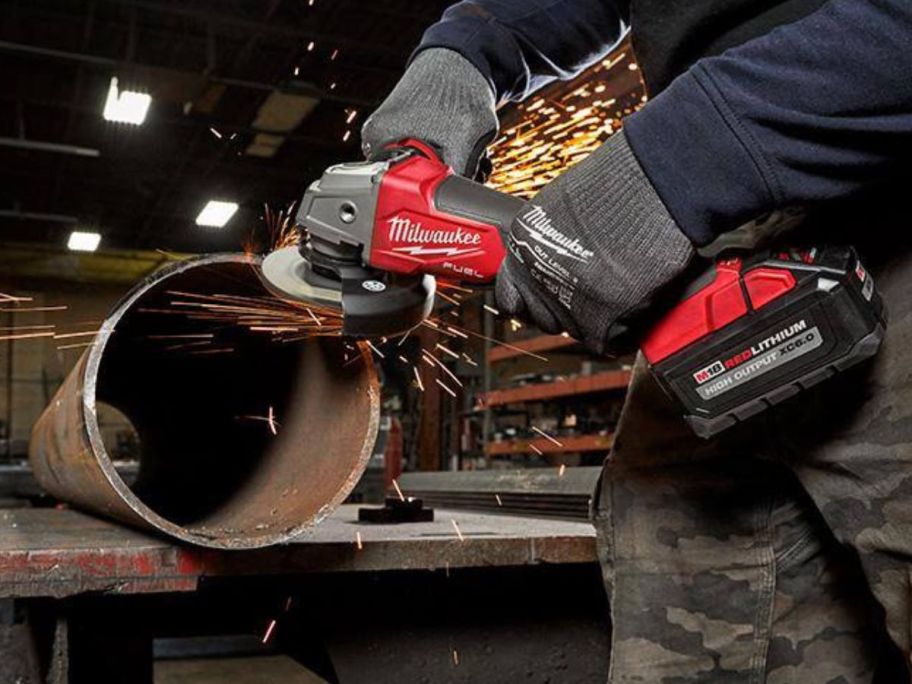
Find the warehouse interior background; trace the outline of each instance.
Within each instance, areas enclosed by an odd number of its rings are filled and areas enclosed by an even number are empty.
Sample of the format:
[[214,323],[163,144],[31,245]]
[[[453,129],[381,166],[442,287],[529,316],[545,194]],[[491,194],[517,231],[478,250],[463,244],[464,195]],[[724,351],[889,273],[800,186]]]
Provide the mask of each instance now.
[[[394,85],[423,30],[441,15],[448,2],[375,1],[168,2],[163,0],[97,0],[82,2],[29,1],[4,2],[0,46],[0,75],[4,84],[0,114],[0,291],[31,297],[36,307],[67,306],[66,310],[16,314],[6,310],[2,327],[55,325],[67,334],[88,333],[131,286],[161,266],[186,254],[239,251],[268,240],[264,212],[286,210],[330,163],[360,159],[359,126]],[[573,403],[575,387],[545,385],[623,365],[590,360],[565,340],[550,340],[485,312],[481,294],[462,305],[464,319],[482,332],[486,315],[498,341],[523,340],[551,360],[544,375],[536,358],[481,344],[467,344],[478,366],[457,360],[453,372],[467,381],[454,398],[434,384],[423,394],[385,358],[382,366],[400,385],[387,387],[390,415],[420,423],[404,426],[406,468],[435,469],[597,463],[607,448],[607,437],[616,413],[597,410],[598,420]],[[635,65],[624,47],[572,84],[558,84],[520,107],[506,106],[501,135],[491,150],[494,187],[527,196],[611,134],[643,95]],[[63,340],[5,339],[0,374],[0,435],[5,459],[21,458],[33,424],[90,340],[77,336]],[[113,87],[152,98],[141,124],[110,121],[104,112]],[[238,206],[223,226],[197,226],[197,218],[211,200]],[[532,426],[563,431],[581,450],[528,440]],[[542,384],[539,400],[532,389],[482,402],[483,390]],[[95,252],[67,248],[74,232],[101,236]],[[607,376],[598,383],[610,404],[619,405],[615,378]]]
[[[361,159],[359,127],[396,83],[424,29],[440,17],[449,0],[95,0],[2,0],[0,8],[0,294],[0,464],[14,473],[24,469],[33,425],[87,348],[104,317],[133,286],[160,268],[197,254],[267,250],[274,240],[275,216],[287,216],[304,190],[331,163]],[[631,359],[595,359],[568,337],[548,335],[497,315],[492,293],[455,291],[440,303],[438,316],[473,333],[441,338],[436,330],[422,329],[414,335],[424,348],[443,344],[436,370],[416,352],[406,361],[397,353],[375,356],[382,380],[381,436],[367,471],[351,500],[379,502],[401,472],[549,469],[559,478],[579,466],[598,466],[607,454],[629,376]],[[555,84],[523,104],[503,107],[501,133],[491,149],[493,187],[525,197],[603,142],[645,98],[636,65],[626,44],[573,82]],[[102,409],[101,426],[115,459],[128,465],[143,448],[128,419],[115,409]],[[19,477],[0,480],[0,503],[20,500]],[[449,501],[444,493],[423,492],[429,502]]]

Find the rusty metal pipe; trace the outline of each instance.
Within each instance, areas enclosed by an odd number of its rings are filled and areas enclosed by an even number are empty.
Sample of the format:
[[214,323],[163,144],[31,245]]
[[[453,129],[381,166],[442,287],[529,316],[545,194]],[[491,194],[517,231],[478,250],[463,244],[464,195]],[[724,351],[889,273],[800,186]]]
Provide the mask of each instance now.
[[[262,547],[291,539],[318,522],[345,499],[362,474],[375,443],[379,419],[379,388],[370,352],[356,347],[354,363],[345,363],[346,350],[340,338],[325,338],[283,344],[243,329],[161,312],[174,298],[169,291],[268,297],[257,276],[258,258],[241,255],[215,255],[184,261],[159,271],[134,288],[106,319],[95,342],[83,355],[33,429],[29,455],[37,479],[49,493],[76,506],[140,527],[151,528],[195,545],[236,549]],[[130,420],[140,439],[140,472],[135,482],[127,484],[115,470],[99,424],[98,407],[102,402],[114,407]],[[214,333],[219,345],[234,348],[231,353],[200,354],[171,349],[156,336]],[[249,416],[266,416],[272,406],[279,426],[274,436],[267,423]]]

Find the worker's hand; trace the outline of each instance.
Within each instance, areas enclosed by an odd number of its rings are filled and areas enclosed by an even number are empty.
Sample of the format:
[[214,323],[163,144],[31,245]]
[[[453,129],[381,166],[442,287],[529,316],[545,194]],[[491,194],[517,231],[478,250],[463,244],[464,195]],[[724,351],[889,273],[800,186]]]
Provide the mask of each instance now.
[[365,123],[362,129],[362,145],[366,158],[373,159],[387,145],[408,138],[414,138],[435,146],[441,153],[443,160],[459,174],[472,178],[476,174],[480,157],[496,134],[498,125],[493,90],[485,78],[469,61],[454,51],[440,48],[430,48],[419,53],[389,96]]
[[550,334],[566,331],[599,355],[613,349],[610,342],[626,332],[631,320],[649,306],[660,289],[684,271],[696,252],[690,241],[678,228],[634,156],[623,133],[618,133],[588,158],[544,188],[513,222],[507,240],[508,253],[497,278],[496,297],[501,313],[528,320]]

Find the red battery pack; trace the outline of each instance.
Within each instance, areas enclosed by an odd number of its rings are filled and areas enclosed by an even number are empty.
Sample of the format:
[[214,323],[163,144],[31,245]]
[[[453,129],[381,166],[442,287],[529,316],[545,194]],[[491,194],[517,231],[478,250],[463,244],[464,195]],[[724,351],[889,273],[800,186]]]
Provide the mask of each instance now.
[[640,347],[664,389],[682,403],[685,419],[699,436],[708,438],[878,353],[886,327],[886,312],[872,277],[850,247],[824,247],[803,250],[775,251],[721,260],[689,288],[682,300],[657,323]]

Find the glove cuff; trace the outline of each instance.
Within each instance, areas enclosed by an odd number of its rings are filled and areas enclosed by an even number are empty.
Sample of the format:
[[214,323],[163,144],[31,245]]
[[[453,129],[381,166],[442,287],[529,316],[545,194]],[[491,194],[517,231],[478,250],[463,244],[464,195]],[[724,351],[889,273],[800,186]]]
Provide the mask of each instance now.
[[[685,266],[694,254],[694,247],[690,239],[682,232],[641,167],[622,129],[586,159],[558,179],[554,185],[559,187],[561,197],[584,237],[597,253],[609,254],[625,253],[635,257],[638,268],[628,273],[635,282],[644,263],[660,273],[675,273]],[[648,279],[654,282],[656,274],[653,270]]]
[[417,138],[440,149],[445,162],[462,175],[473,176],[484,148],[495,137],[498,127],[495,98],[491,86],[474,65],[455,51],[442,48],[431,48],[418,53],[397,85],[381,106],[364,124],[362,135],[364,153],[369,159],[387,144],[406,138]]

